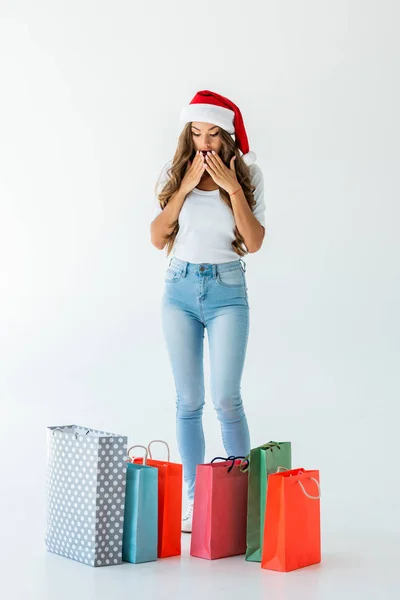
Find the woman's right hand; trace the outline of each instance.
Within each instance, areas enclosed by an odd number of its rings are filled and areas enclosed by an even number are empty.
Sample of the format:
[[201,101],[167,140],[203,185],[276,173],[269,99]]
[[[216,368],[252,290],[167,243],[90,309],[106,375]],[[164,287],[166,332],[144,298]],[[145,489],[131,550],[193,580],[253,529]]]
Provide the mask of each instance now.
[[203,155],[201,151],[197,151],[192,163],[189,159],[185,174],[182,180],[180,188],[184,191],[185,195],[189,194],[199,183],[205,170],[206,163],[204,159]]

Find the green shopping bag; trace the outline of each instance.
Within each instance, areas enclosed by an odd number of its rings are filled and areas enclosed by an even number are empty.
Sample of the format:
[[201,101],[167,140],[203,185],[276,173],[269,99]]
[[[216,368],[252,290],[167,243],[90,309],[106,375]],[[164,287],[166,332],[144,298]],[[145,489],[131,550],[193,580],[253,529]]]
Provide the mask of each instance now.
[[284,469],[291,469],[291,442],[278,442],[271,441],[265,445],[252,449],[248,457],[249,461],[248,466],[249,473],[248,480],[248,504],[247,519],[246,542],[247,547],[246,552],[246,561],[261,562],[264,531],[264,526],[267,488],[268,484],[268,475],[277,472],[280,466]]

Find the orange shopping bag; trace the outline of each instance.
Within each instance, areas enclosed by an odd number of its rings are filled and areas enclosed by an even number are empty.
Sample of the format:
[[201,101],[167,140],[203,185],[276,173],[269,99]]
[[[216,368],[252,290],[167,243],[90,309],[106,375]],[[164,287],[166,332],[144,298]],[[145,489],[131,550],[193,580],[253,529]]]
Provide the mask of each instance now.
[[320,519],[320,496],[319,471],[315,470],[294,469],[269,475],[268,482],[262,558],[261,567],[265,569],[280,571],[290,571],[321,562]]
[[[148,452],[150,457],[147,461],[146,465],[158,468],[158,558],[163,558],[180,555],[181,553],[181,529],[182,507],[182,465],[170,462],[170,450],[168,444],[161,440],[154,440],[148,444]],[[162,443],[166,445],[168,451],[167,460],[165,461],[153,459],[151,453],[151,445],[156,442]],[[133,458],[131,462],[142,464],[144,458]]]

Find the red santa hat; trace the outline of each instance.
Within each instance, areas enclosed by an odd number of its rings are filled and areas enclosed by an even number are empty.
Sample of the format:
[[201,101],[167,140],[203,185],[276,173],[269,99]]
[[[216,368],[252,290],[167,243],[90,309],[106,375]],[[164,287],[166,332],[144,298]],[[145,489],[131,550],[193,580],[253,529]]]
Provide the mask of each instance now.
[[218,94],[208,90],[204,90],[196,93],[190,104],[182,109],[180,119],[182,124],[195,121],[214,124],[219,126],[230,134],[235,134],[236,144],[242,153],[242,158],[247,165],[253,164],[257,158],[255,152],[249,150],[249,145],[242,115],[238,107],[228,99]]

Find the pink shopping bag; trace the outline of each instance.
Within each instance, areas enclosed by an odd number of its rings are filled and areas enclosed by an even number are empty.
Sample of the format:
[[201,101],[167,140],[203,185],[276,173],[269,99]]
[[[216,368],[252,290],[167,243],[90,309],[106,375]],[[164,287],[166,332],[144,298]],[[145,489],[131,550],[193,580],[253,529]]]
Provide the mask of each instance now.
[[241,461],[242,457],[230,457],[221,463],[210,463],[197,466],[190,554],[194,557],[204,558],[209,560],[243,554],[246,552],[247,493],[248,487],[248,474],[240,470]]

